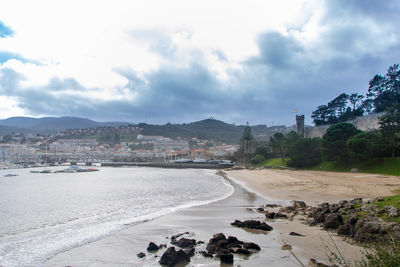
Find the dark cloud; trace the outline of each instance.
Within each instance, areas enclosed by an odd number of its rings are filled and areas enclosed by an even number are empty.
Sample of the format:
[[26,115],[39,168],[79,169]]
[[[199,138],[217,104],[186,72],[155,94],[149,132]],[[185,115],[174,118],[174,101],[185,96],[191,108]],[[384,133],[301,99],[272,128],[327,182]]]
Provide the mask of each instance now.
[[[144,30],[130,33],[133,38],[149,43],[149,49],[167,60],[157,70],[139,74],[129,69],[116,69],[115,72],[127,79],[127,83],[118,90],[128,89],[135,97],[130,99],[103,101],[89,99],[80,94],[72,95],[66,91],[96,91],[96,88],[86,88],[73,79],[52,78],[46,85],[40,87],[20,88],[20,82],[24,77],[9,69],[2,69],[0,76],[0,89],[3,94],[16,97],[22,107],[34,114],[82,116],[100,120],[126,120],[136,122],[147,120],[152,123],[185,122],[203,119],[211,116],[230,122],[245,123],[294,124],[294,108],[306,115],[306,123],[311,124],[310,114],[319,104],[325,104],[343,92],[366,93],[369,80],[377,73],[385,73],[389,66],[400,61],[400,34],[397,26],[399,7],[395,1],[342,1],[325,1],[326,11],[319,23],[322,29],[320,35],[315,40],[306,42],[300,38],[307,22],[298,27],[293,27],[284,34],[270,31],[260,34],[257,39],[259,54],[240,62],[241,68],[228,70],[229,77],[228,81],[220,81],[217,76],[205,63],[204,57],[200,51],[194,51],[190,56],[191,60],[187,65],[178,64],[177,48],[168,34],[161,30]],[[213,53],[220,61],[228,62],[229,58],[221,51],[217,50]]]

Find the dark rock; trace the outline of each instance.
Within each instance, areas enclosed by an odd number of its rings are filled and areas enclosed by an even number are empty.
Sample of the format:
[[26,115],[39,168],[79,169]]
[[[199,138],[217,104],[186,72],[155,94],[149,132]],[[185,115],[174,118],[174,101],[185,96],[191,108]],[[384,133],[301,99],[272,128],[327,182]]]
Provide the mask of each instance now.
[[266,212],[265,215],[266,219],[275,219],[275,217],[276,213],[274,212]]
[[241,248],[243,243],[245,243],[239,240],[235,237],[233,236],[229,236],[227,240],[227,246],[231,248],[233,247],[237,247]]
[[142,258],[146,256],[146,254],[142,252],[138,253],[137,256],[138,258]]
[[169,266],[174,266],[179,263],[190,262],[190,257],[182,250],[176,251],[174,247],[169,247],[164,253],[161,258],[159,262],[161,264]]
[[147,251],[152,252],[150,251],[155,251],[159,250],[159,248],[155,243],[151,242],[150,242],[147,248]]
[[266,219],[272,219],[285,218],[285,219],[289,217],[285,214],[280,212],[274,213],[276,212],[266,212],[265,215]]
[[160,244],[159,247],[159,249],[166,248],[167,248],[167,245],[165,244]]
[[350,201],[350,203],[354,205],[361,204],[362,204],[362,198],[356,198]]
[[194,256],[195,254],[195,249],[193,248],[188,248],[184,249],[184,252],[190,257]]
[[181,237],[182,235],[189,234],[189,232],[183,232],[185,233],[181,233],[171,236],[171,239],[175,239]]
[[196,241],[197,240],[193,239],[182,238],[178,240],[175,239],[171,240],[171,244],[175,245],[181,248],[192,248],[196,246]]
[[382,237],[382,235],[386,234],[384,223],[380,221],[371,221],[367,219],[362,219],[357,222],[355,226],[355,232],[354,236],[355,240],[362,242],[371,241],[375,241],[381,237]]
[[247,249],[260,250],[262,249],[256,244],[252,242],[248,242],[243,244],[243,248]]
[[257,208],[257,212],[264,212],[264,209],[262,208]]
[[233,254],[229,253],[226,253],[222,254],[218,254],[217,257],[219,257],[221,262],[222,263],[233,264],[234,260]]
[[206,247],[207,252],[213,254],[220,250],[227,247],[227,240],[224,234],[223,233],[213,235],[213,238],[210,239],[209,242]]
[[294,207],[297,208],[306,208],[307,205],[306,204],[304,201],[300,201],[294,200],[292,202]]
[[337,213],[341,207],[340,206],[339,204],[333,204],[329,205],[329,212],[332,213]]
[[260,223],[262,222],[254,220],[249,220],[243,221],[243,222],[239,220],[236,220],[230,224],[239,227],[253,229],[268,231],[274,230],[273,229],[273,228],[264,222]]
[[289,235],[294,236],[302,236],[303,238],[304,235],[294,232],[290,232]]
[[240,248],[237,249],[233,252],[235,253],[245,255],[251,255],[252,253],[252,252],[246,249]]
[[200,251],[200,255],[201,254],[205,257],[213,257],[213,254],[211,253],[209,253],[205,251]]
[[265,207],[271,208],[275,208],[280,207],[280,205],[274,204],[266,204]]
[[324,228],[327,229],[335,229],[339,227],[339,226],[343,224],[343,219],[341,215],[337,213],[333,213],[326,216],[324,223]]
[[206,242],[202,241],[197,241],[198,246],[200,244],[204,244]]
[[308,218],[305,223],[310,226],[314,226],[318,224],[318,222],[313,218]]

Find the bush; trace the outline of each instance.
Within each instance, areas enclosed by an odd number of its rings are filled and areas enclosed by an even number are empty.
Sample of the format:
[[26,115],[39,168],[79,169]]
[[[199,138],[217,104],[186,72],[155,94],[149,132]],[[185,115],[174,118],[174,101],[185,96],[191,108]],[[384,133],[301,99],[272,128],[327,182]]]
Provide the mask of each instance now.
[[301,168],[314,166],[322,162],[321,147],[321,138],[300,138],[294,145],[291,150],[290,155],[290,159],[287,163],[287,166],[292,167]]
[[265,162],[265,160],[264,156],[257,154],[259,155],[256,155],[249,160],[251,164],[259,164],[263,162],[264,160]]
[[268,152],[267,147],[262,146],[258,146],[255,151],[256,156],[257,155],[261,155],[265,158],[267,156]]

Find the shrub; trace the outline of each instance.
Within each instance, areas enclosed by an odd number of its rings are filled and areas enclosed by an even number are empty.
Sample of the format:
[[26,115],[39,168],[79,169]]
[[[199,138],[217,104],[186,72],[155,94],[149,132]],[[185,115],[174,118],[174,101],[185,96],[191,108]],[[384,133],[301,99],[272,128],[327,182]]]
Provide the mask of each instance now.
[[265,162],[265,160],[264,156],[257,154],[259,155],[256,155],[250,159],[250,163],[253,164],[259,164],[263,162],[264,160]]

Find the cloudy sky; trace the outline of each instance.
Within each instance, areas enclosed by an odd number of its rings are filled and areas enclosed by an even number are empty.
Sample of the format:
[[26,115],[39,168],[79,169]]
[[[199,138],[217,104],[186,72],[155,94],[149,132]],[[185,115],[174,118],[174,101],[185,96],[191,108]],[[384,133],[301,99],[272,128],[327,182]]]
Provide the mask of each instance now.
[[400,62],[400,1],[346,0],[282,0],[278,1],[254,0],[239,1],[231,0],[125,0],[101,1],[61,0],[57,1],[0,0],[0,118],[15,116],[78,116],[103,121],[123,121],[157,123],[194,121],[211,117],[237,124],[294,124],[294,109],[306,116],[306,124],[312,124],[310,114],[318,105],[327,103],[342,92],[365,94],[370,79],[377,73],[384,74],[389,66]]

